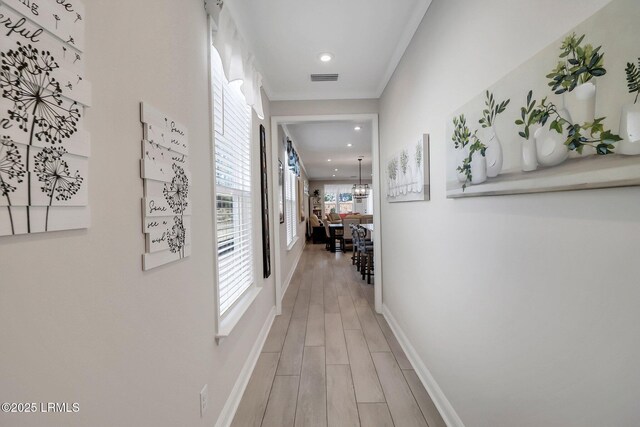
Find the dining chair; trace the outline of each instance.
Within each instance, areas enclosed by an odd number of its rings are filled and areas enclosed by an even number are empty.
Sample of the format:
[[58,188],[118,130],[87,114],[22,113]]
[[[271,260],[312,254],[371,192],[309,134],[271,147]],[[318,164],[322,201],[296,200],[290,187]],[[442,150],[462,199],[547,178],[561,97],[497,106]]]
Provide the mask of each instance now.
[[374,249],[373,242],[369,239],[367,237],[368,230],[362,227],[358,227],[356,231],[358,243],[359,270],[363,280],[367,277],[367,283],[371,284],[371,277],[374,270],[373,259]]

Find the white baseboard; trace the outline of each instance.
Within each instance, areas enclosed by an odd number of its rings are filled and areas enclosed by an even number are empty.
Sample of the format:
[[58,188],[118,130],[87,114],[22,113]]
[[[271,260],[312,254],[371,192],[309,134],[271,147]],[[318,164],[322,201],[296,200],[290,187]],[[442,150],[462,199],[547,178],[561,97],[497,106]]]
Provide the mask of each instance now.
[[304,241],[302,246],[302,250],[299,252],[287,277],[283,285],[281,295],[283,299],[287,291],[297,267],[306,246],[306,241]]
[[462,421],[425,365],[391,313],[384,303],[382,309],[384,316],[409,360],[414,368],[416,373],[427,391],[448,427],[465,427]]
[[230,427],[241,400],[257,362],[267,338],[276,314],[276,308],[273,306],[258,336],[240,373],[215,425],[215,427]]

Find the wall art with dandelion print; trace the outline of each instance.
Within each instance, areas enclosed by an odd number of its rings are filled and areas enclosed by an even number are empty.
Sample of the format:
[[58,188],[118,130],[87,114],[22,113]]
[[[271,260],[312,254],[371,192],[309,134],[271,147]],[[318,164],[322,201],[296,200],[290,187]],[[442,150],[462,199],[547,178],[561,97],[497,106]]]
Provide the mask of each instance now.
[[387,201],[391,202],[430,201],[429,135],[425,134],[418,139],[416,143],[407,145],[388,160],[386,166],[386,191]]
[[447,197],[452,198],[560,191],[640,185],[640,108],[635,103],[640,73],[636,73],[636,61],[640,56],[640,27],[636,24],[640,12],[640,3],[636,0],[613,0],[575,28],[560,28],[565,34],[494,84],[471,97],[469,102],[448,116],[445,142],[447,153]]
[[88,158],[90,154],[90,138],[83,125],[85,108],[91,105],[91,86],[84,72],[84,18],[77,20],[78,16],[85,17],[82,3],[72,0],[59,1],[55,0],[8,0],[0,3],[0,27],[3,31],[0,41],[0,128],[2,139],[2,191],[0,199],[0,236],[55,231],[89,227],[90,213],[88,205]]
[[143,257],[143,270],[149,270],[189,256],[191,248],[191,222],[192,204],[190,198],[191,175],[190,170],[188,132],[182,124],[146,103],[141,103],[141,120],[143,127],[141,174],[144,183],[143,214],[143,231],[145,235],[146,251]]

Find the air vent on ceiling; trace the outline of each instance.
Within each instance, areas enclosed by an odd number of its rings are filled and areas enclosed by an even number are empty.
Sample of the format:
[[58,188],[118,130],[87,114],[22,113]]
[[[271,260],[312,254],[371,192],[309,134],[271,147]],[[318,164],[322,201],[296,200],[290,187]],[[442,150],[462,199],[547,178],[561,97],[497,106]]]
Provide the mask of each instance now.
[[356,179],[359,177],[355,176],[350,176],[350,178]]
[[310,77],[312,82],[330,82],[337,81],[339,76],[338,74],[311,74]]

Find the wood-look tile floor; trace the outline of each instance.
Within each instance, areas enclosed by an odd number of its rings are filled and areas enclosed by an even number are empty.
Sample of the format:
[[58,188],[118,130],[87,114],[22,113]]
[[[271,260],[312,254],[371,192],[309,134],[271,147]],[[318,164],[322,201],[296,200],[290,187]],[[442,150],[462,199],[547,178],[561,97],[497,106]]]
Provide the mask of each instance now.
[[232,426],[237,427],[349,427],[353,426],[372,427],[447,427],[416,374],[385,319],[374,311],[374,288],[361,279],[350,259],[350,254],[332,254],[324,250],[324,245],[307,245],[283,300],[283,313],[276,318],[237,411]]

